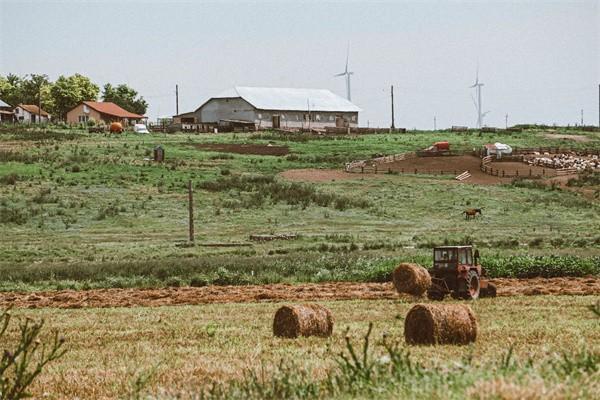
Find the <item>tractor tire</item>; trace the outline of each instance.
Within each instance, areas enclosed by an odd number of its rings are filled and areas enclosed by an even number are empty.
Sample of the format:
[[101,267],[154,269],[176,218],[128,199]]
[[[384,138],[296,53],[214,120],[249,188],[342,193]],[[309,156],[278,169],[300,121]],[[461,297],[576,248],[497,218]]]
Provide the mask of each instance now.
[[463,298],[467,300],[475,300],[479,298],[480,294],[480,281],[479,276],[476,271],[472,270],[468,272],[466,280],[466,289],[461,293]]
[[445,295],[446,294],[438,291],[428,291],[427,294],[427,296],[429,300],[437,301],[441,301],[444,299]]

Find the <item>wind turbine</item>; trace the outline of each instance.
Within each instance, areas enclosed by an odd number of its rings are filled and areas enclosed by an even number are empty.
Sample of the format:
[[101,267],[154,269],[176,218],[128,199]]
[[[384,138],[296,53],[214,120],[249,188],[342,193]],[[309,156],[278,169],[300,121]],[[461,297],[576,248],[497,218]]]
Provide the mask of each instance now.
[[477,99],[471,95],[472,99],[477,111],[477,128],[481,128],[483,125],[483,118],[491,111],[482,112],[482,104],[481,87],[485,85],[479,81],[479,75],[478,77],[479,69],[479,65],[477,65],[476,76],[475,83],[468,88],[475,88],[476,92]]
[[350,80],[352,79],[349,77],[355,73],[348,70],[349,62],[349,44],[348,42],[346,63],[344,72],[334,75],[334,77],[346,76],[346,84],[347,100],[351,102],[351,84]]

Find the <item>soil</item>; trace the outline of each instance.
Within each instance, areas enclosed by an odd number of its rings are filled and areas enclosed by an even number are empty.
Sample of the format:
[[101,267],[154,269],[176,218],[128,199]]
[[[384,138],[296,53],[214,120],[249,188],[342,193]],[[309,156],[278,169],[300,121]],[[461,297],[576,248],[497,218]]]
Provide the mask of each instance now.
[[[309,301],[393,299],[404,298],[410,300],[410,296],[397,294],[391,282],[379,283],[336,282],[313,284],[280,284],[237,286],[217,286],[149,289],[97,289],[82,291],[69,290],[30,292],[0,292],[0,307],[37,308],[47,307],[56,308],[144,307],[175,305],[191,305],[213,303],[233,303],[254,302]],[[497,287],[499,296],[540,295],[600,295],[600,277],[589,276],[580,278],[567,278],[495,279],[491,280]]]
[[194,146],[201,150],[214,151],[218,152],[242,154],[263,155],[283,156],[289,154],[289,148],[285,146],[263,145],[251,144],[198,144]]

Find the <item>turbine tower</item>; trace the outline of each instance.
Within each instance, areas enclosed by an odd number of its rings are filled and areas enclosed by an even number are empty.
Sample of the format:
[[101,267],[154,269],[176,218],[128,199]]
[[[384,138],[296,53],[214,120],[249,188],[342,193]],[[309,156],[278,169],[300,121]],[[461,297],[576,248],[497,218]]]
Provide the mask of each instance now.
[[349,62],[349,44],[348,42],[346,63],[344,72],[334,75],[334,77],[346,76],[346,88],[347,100],[351,102],[351,84],[350,80],[351,80],[350,76],[354,73],[348,70]]
[[490,111],[482,112],[482,102],[481,89],[484,84],[479,81],[478,73],[479,71],[479,64],[476,71],[476,78],[475,83],[468,88],[475,88],[476,92],[476,99],[472,96],[473,101],[477,111],[477,128],[481,128],[483,125],[483,119]]

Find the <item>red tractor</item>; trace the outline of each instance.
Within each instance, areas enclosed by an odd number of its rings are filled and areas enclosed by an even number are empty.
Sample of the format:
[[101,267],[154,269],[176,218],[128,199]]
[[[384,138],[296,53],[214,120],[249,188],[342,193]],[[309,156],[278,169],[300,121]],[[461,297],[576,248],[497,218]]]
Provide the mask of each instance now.
[[479,253],[476,249],[473,255],[473,246],[444,246],[434,248],[433,261],[433,268],[429,271],[432,279],[432,285],[427,294],[429,299],[434,300],[443,300],[446,295],[450,293],[453,298],[474,300],[480,297],[496,297],[496,287],[484,278],[485,272],[479,262]]

